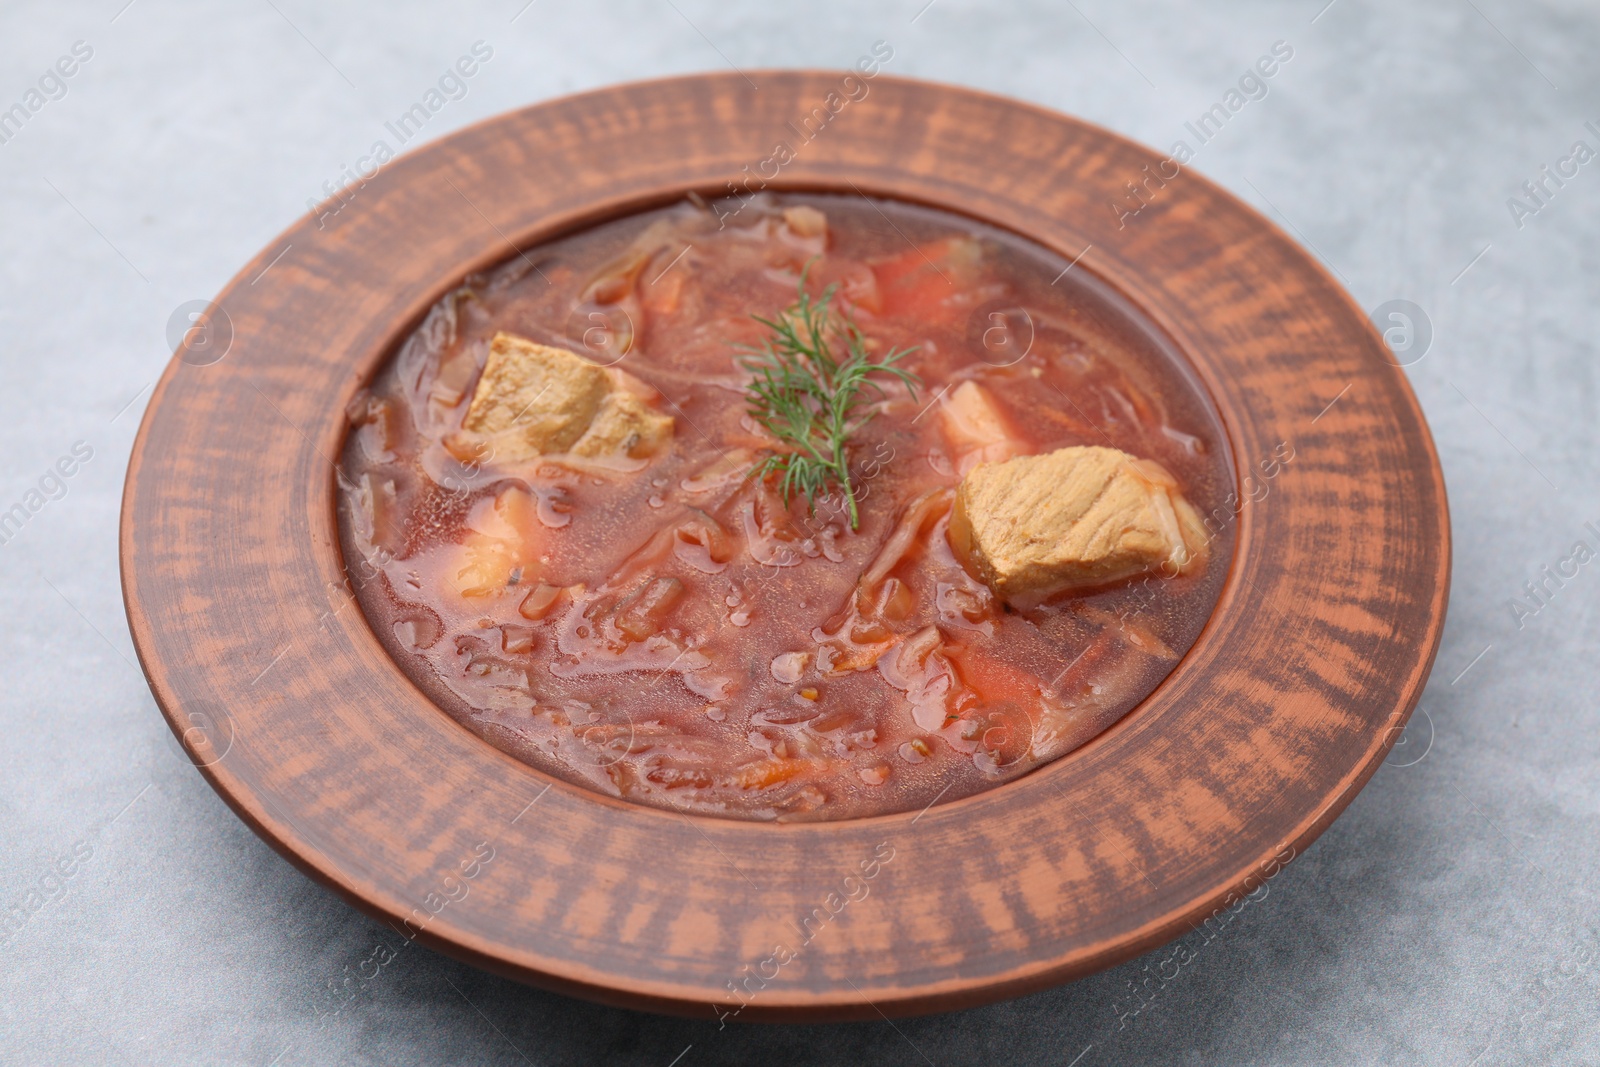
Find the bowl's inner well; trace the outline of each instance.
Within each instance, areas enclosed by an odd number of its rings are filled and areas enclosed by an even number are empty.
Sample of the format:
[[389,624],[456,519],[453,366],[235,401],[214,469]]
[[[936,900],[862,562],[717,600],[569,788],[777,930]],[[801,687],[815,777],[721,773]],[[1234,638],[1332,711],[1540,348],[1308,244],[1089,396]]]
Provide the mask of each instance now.
[[[912,810],[994,786],[1084,744],[1145,699],[1193,643],[1213,608],[1232,552],[1232,524],[1201,518],[1226,514],[1234,481],[1221,422],[1182,357],[1130,304],[1084,268],[1017,236],[934,208],[856,197],[796,193],[706,204],[696,200],[615,220],[528,250],[465,280],[434,307],[352,404],[338,504],[343,553],[364,612],[396,662],[444,710],[487,741],[545,771],[625,800],[750,819],[828,819]],[[1104,450],[1033,470],[1033,497],[979,492],[994,463],[1072,448],[1123,451],[1098,485],[1082,473]],[[1130,485],[1174,548],[1158,560],[1120,499]],[[1063,590],[1035,583],[1064,553],[1099,560]],[[859,401],[834,423],[820,402]],[[792,326],[797,355],[786,362],[781,330]],[[1076,527],[1056,523],[1080,504]]]

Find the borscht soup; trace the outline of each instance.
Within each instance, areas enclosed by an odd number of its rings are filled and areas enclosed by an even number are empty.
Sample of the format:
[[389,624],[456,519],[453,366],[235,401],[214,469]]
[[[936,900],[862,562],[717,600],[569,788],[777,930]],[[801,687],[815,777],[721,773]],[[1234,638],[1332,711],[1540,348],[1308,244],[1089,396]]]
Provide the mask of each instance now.
[[515,254],[446,293],[351,404],[338,481],[340,531],[350,581],[375,632],[398,664],[442,709],[485,740],[544,772],[624,800],[691,813],[760,820],[838,819],[921,809],[999,785],[1087,743],[1141,703],[1189,650],[1212,611],[1231,559],[1234,482],[1223,428],[1193,374],[1165,340],[1086,267],[1001,230],[931,208],[867,197],[796,193],[708,202],[698,198],[614,220]]

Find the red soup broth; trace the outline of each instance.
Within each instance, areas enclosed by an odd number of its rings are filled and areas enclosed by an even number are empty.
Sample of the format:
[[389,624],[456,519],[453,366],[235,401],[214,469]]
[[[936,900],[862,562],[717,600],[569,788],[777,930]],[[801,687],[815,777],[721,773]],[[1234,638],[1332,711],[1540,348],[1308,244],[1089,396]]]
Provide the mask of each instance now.
[[[543,771],[614,797],[680,811],[748,819],[821,820],[916,810],[992,788],[1088,742],[1144,700],[1190,647],[1213,609],[1232,550],[1231,524],[1209,520],[1206,566],[1170,579],[1158,573],[1018,611],[1000,602],[955,559],[946,537],[952,491],[962,479],[941,411],[952,389],[973,381],[1006,416],[1021,452],[1043,453],[1074,445],[1109,445],[1164,466],[1200,515],[1228,517],[1233,481],[1223,429],[1191,371],[1103,282],[1027,240],[949,213],[887,200],[796,194],[714,204],[684,203],[627,217],[533,248],[464,281],[436,304],[352,405],[340,473],[340,530],[351,580],[372,627],[399,665],[444,710],[483,739]],[[921,379],[915,391],[886,378],[848,452],[860,519],[852,530],[841,493],[784,501],[777,477],[749,474],[778,444],[749,414],[747,347],[769,335],[760,322],[794,302],[802,273],[812,295],[834,286],[833,308],[852,317],[874,352],[915,347],[901,365]],[[652,405],[675,420],[670,443],[650,458],[602,465],[562,455],[513,462],[454,446],[495,333],[502,331],[626,371],[659,392]]]

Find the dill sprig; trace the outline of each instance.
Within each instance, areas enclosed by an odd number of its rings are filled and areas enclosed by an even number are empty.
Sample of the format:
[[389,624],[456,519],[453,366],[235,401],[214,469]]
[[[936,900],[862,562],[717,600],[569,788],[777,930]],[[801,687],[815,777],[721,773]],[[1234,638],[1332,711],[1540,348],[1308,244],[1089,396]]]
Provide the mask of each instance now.
[[876,360],[867,352],[866,338],[853,319],[830,308],[838,285],[829,285],[815,299],[805,291],[809,262],[801,273],[796,301],[773,318],[751,316],[772,332],[759,346],[739,346],[751,356],[741,361],[754,377],[748,386],[750,415],[790,450],[764,458],[750,473],[757,478],[781,471],[780,489],[787,504],[796,492],[804,493],[814,515],[818,495],[825,495],[831,483],[838,483],[846,502],[852,531],[860,525],[847,451],[850,438],[877,413],[856,414],[869,391],[879,397],[887,395],[874,375],[889,375],[906,385],[914,400],[920,378],[897,364],[917,348],[896,349]]

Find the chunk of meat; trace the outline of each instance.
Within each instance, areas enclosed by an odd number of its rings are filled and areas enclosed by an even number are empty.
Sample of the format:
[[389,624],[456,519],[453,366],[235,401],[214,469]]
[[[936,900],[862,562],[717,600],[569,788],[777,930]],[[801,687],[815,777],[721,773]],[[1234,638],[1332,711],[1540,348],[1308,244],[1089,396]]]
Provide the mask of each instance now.
[[589,427],[570,449],[573,454],[594,458],[616,455],[640,458],[656,454],[670,437],[674,426],[674,419],[651,409],[633,393],[624,389],[615,389],[605,397]]
[[980,464],[968,473],[959,487],[949,530],[950,545],[969,570],[1009,603],[1026,608],[1062,591],[1099,587],[1154,570],[1173,577],[1203,564],[1206,543],[1196,513],[1183,498],[1173,477],[1159,465],[1110,447],[1068,447],[1045,455]]
[[507,449],[521,447],[529,458],[546,452],[564,452],[580,438],[592,422],[611,387],[604,370],[563,349],[542,345],[499,331],[492,340],[488,359],[463,423],[465,430],[487,435],[504,435],[497,444]]
[[493,437],[495,457],[516,463],[552,453],[570,453],[593,458],[612,456],[644,457],[656,452],[672,434],[673,419],[652,409],[647,402],[651,390],[623,371],[602,368],[565,349],[539,344],[499,331],[492,340],[489,355],[462,426],[468,431]]
[[981,463],[995,463],[1023,454],[1025,447],[987,391],[972,381],[966,381],[942,398],[940,414],[943,432],[958,463],[958,469],[963,476]]

